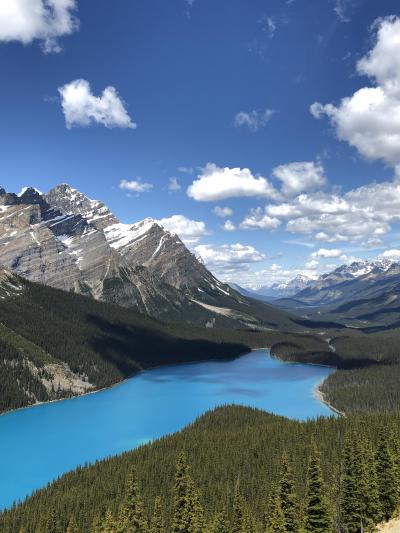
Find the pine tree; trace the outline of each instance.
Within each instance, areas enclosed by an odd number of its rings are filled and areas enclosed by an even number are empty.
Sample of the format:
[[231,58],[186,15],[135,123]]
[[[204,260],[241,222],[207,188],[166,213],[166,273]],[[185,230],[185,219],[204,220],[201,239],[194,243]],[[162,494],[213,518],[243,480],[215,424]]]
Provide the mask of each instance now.
[[186,456],[185,452],[181,452],[178,457],[176,469],[174,488],[173,512],[172,533],[191,533],[192,513],[192,488]]
[[394,461],[388,444],[388,438],[385,432],[382,432],[380,436],[379,442],[376,453],[376,462],[378,482],[379,496],[383,517],[385,520],[389,520],[392,516],[396,508],[398,501],[398,497],[396,473]]
[[240,489],[240,481],[238,480],[235,486],[234,498],[233,505],[233,516],[232,533],[242,533],[242,527],[244,518],[245,508],[245,503],[242,495]]
[[67,528],[66,533],[78,533],[78,526],[75,518],[73,515],[70,520]]
[[117,526],[116,521],[110,509],[108,509],[104,515],[96,520],[93,529],[93,533],[117,533]]
[[230,533],[230,529],[227,522],[225,514],[220,512],[216,514],[214,518],[210,524],[207,529],[207,533]]
[[390,447],[392,452],[392,456],[394,465],[394,471],[396,480],[397,490],[397,498],[400,503],[400,442],[391,431],[390,436]]
[[204,511],[200,499],[200,494],[194,483],[192,479],[189,474],[188,479],[188,495],[189,505],[188,509],[189,517],[189,528],[192,533],[200,533],[203,531],[205,522],[204,517]]
[[320,456],[314,443],[312,443],[310,453],[307,477],[307,489],[306,504],[304,522],[304,531],[307,533],[326,533],[331,531],[331,521],[327,503],[325,499],[325,488],[322,476],[320,461]]
[[363,500],[360,489],[362,482],[360,465],[357,463],[355,451],[355,439],[347,438],[343,449],[340,505],[341,525],[347,533],[358,533],[364,517],[364,509]]
[[280,495],[278,491],[273,498],[270,508],[270,514],[269,521],[267,529],[267,533],[287,533],[286,522],[284,513],[282,508]]
[[295,487],[293,473],[289,463],[288,457],[286,453],[284,453],[282,459],[278,494],[279,502],[284,518],[285,531],[292,533],[298,533],[298,507],[295,492]]
[[254,533],[254,522],[251,514],[249,509],[246,505],[243,511],[243,516],[241,528],[241,533]]
[[356,474],[359,479],[359,496],[363,506],[363,515],[362,522],[364,529],[370,529],[381,520],[382,516],[379,499],[379,492],[375,456],[369,443],[365,440],[358,443],[355,448],[356,462],[359,466]]
[[162,504],[161,499],[158,495],[155,500],[153,515],[151,521],[149,529],[149,533],[165,533],[165,526],[163,521],[162,510]]
[[58,518],[56,510],[52,508],[47,518],[46,524],[45,533],[60,533],[59,523],[58,522]]
[[144,511],[143,502],[141,497],[135,469],[132,466],[127,478],[125,498],[120,508],[116,529],[117,533],[147,533],[147,524],[144,515]]

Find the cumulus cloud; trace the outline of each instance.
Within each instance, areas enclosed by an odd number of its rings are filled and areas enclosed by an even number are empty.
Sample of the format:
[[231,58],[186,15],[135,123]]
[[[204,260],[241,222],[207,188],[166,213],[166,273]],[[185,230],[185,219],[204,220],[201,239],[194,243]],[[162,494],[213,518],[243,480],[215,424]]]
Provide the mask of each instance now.
[[235,127],[246,127],[252,131],[255,132],[267,125],[275,113],[275,111],[268,108],[264,110],[254,110],[247,112],[241,111],[235,116],[234,123]]
[[383,252],[380,256],[381,258],[395,260],[395,261],[400,260],[400,250],[398,249],[391,249]]
[[213,267],[217,266],[227,268],[232,268],[236,269],[252,263],[256,263],[265,260],[265,255],[251,246],[235,243],[237,244],[226,244],[218,246],[208,245],[210,244],[200,245],[196,246],[195,251],[202,258],[206,265]]
[[173,233],[176,233],[187,245],[192,245],[198,242],[203,236],[209,235],[205,223],[201,221],[192,220],[183,215],[174,215],[170,217],[163,218],[158,221],[164,228]]
[[227,207],[216,206],[213,211],[215,215],[221,218],[224,218],[232,216],[233,212],[233,211],[231,208]]
[[272,173],[275,178],[281,181],[282,185],[281,192],[286,196],[294,196],[306,191],[322,187],[326,182],[325,172],[322,165],[311,162],[295,162],[287,164],[281,165],[273,169]]
[[135,193],[138,194],[146,192],[149,192],[153,187],[154,186],[150,183],[143,182],[139,180],[127,180],[123,179],[119,184],[119,188],[123,190],[125,190],[131,193]]
[[41,41],[42,48],[45,53],[60,52],[61,48],[58,42],[58,38],[72,33],[77,30],[79,24],[74,14],[76,8],[76,4],[75,0],[2,0],[0,3],[0,41],[6,42],[17,41],[25,44],[29,44],[36,40]]
[[226,231],[234,231],[236,230],[236,226],[234,224],[231,220],[226,220],[223,226],[223,229]]
[[241,229],[257,229],[272,230],[277,228],[281,225],[281,221],[278,218],[269,216],[264,209],[259,207],[251,210],[250,212],[240,225]]
[[328,249],[322,248],[312,253],[311,256],[313,259],[324,258],[333,258],[340,257],[342,254],[342,250],[338,249]]
[[321,118],[324,114],[328,117],[335,128],[339,139],[347,142],[358,150],[363,157],[372,160],[382,160],[392,166],[400,165],[400,19],[394,16],[379,19],[373,27],[376,34],[375,44],[368,54],[357,63],[357,70],[359,74],[369,76],[374,86],[363,87],[350,96],[342,99],[339,105],[315,103],[309,108],[315,118]]
[[108,128],[136,128],[136,124],[131,119],[125,107],[124,103],[120,98],[115,87],[110,86],[105,88],[101,96],[93,96],[89,82],[83,79],[77,79],[63,86],[58,89],[61,97],[62,108],[64,113],[68,130],[74,126],[88,126],[93,123],[98,123],[103,125]]
[[171,192],[178,192],[182,188],[177,178],[175,177],[171,177],[169,180],[168,190]]
[[342,195],[338,193],[326,193],[318,191],[314,193],[302,194],[292,200],[281,203],[269,204],[263,209],[252,210],[242,223],[244,229],[254,227],[263,227],[263,216],[267,217],[265,229],[271,229],[268,227],[270,218],[280,222],[286,222],[286,228],[289,232],[307,235],[321,242],[359,241],[364,238],[371,242],[378,242],[381,237],[391,229],[391,224],[400,221],[400,182],[395,180],[381,183],[372,183],[349,191]]
[[187,190],[188,196],[198,201],[217,201],[237,197],[250,197],[254,196],[276,198],[278,193],[267,179],[263,177],[255,177],[248,168],[221,168],[212,163],[208,163],[202,172]]

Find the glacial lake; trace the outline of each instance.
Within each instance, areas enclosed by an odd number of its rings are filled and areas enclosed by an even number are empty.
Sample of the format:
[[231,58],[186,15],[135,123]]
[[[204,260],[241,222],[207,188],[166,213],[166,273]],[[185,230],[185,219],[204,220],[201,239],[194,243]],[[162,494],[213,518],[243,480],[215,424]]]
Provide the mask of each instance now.
[[123,452],[180,429],[208,410],[220,405],[235,404],[250,406],[299,420],[332,414],[328,407],[319,401],[314,394],[315,387],[335,369],[329,367],[286,363],[270,357],[268,350],[258,350],[234,360],[219,362],[204,362],[158,368],[144,372],[115,387],[93,394],[72,399],[28,408],[0,416],[0,508],[5,509],[62,474],[80,465]]

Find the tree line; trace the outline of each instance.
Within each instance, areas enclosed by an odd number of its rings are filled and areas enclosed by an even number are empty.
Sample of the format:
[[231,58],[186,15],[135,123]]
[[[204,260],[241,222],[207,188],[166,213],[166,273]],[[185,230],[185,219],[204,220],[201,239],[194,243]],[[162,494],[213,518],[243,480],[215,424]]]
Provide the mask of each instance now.
[[[321,457],[314,440],[310,446],[306,479],[305,497],[303,502],[298,497],[292,468],[286,451],[281,457],[279,477],[266,503],[264,516],[258,519],[254,516],[250,504],[241,493],[239,478],[236,482],[232,509],[221,509],[210,516],[203,506],[201,494],[192,476],[185,452],[180,452],[176,465],[171,501],[167,503],[171,509],[169,523],[165,519],[163,512],[163,500],[161,496],[156,496],[151,516],[147,517],[136,469],[130,466],[125,486],[123,499],[116,513],[110,508],[94,518],[90,533],[315,533],[358,533],[374,531],[377,523],[392,518],[399,507],[400,497],[400,478],[398,450],[383,431],[375,451],[367,441],[359,441],[354,435],[346,438],[341,460],[338,487],[338,498],[333,508],[329,501],[321,467]],[[81,533],[74,517],[69,520],[66,531],[60,523],[55,510],[51,509],[42,533]]]

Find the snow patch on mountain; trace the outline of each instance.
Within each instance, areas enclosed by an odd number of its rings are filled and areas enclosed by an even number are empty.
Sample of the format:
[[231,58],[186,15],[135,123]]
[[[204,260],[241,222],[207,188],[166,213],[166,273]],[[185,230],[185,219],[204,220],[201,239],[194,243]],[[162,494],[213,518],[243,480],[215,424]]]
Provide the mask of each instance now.
[[104,229],[105,236],[111,247],[117,250],[127,247],[132,246],[133,244],[146,237],[146,234],[157,224],[155,220],[151,218],[147,218],[135,224],[126,224],[120,223],[114,224],[105,228]]

